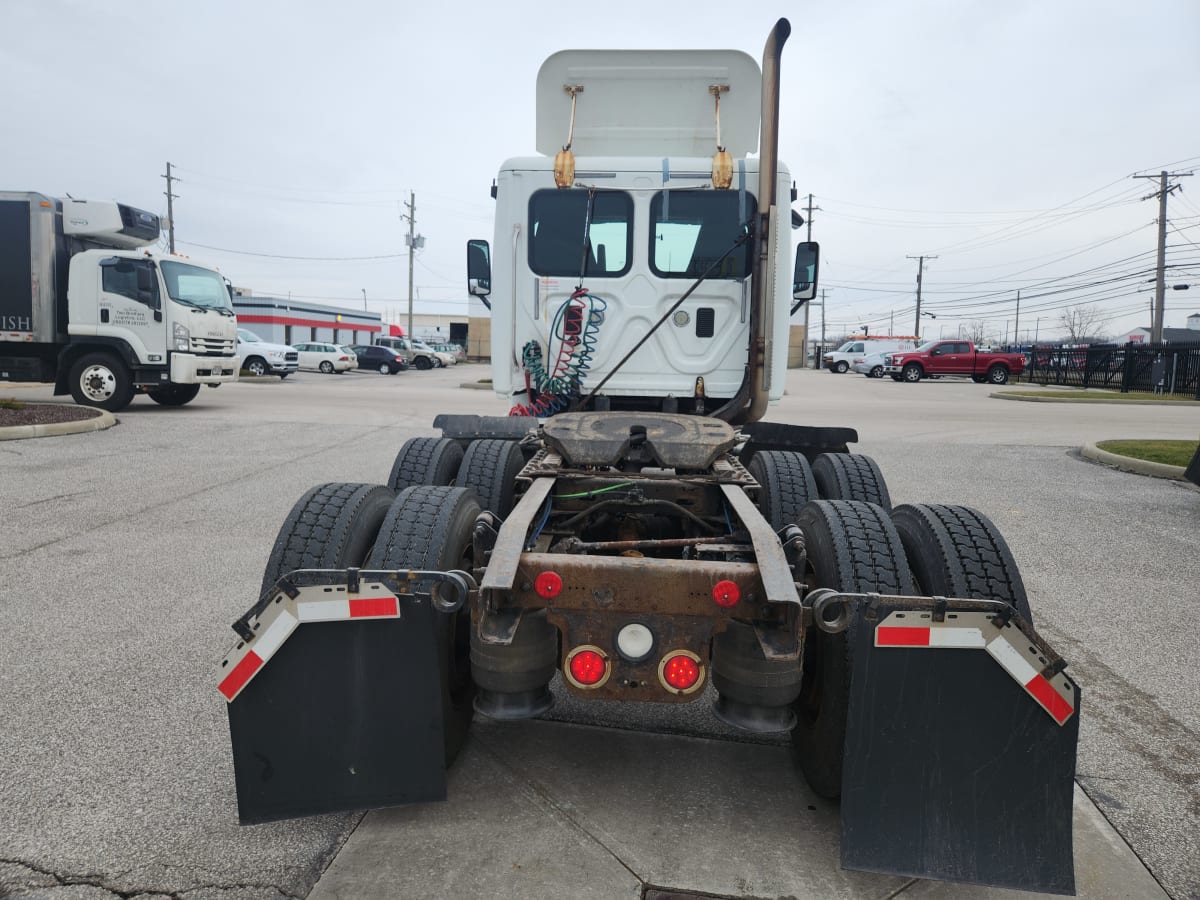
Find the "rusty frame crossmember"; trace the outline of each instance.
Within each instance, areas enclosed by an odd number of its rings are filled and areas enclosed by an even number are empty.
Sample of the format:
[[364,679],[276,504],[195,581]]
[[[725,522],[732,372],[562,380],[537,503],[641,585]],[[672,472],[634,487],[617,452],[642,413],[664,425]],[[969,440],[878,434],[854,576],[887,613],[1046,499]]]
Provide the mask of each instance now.
[[[804,618],[792,568],[781,541],[740,484],[719,484],[720,493],[740,519],[756,562],[668,559],[635,556],[537,552],[527,547],[527,535],[559,479],[538,473],[511,513],[495,531],[486,514],[475,527],[476,559],[488,559],[480,587],[472,602],[472,621],[484,643],[510,644],[524,611],[544,609],[563,637],[564,656],[573,647],[601,643],[610,651],[614,674],[597,688],[570,688],[594,698],[688,702],[696,696],[642,688],[658,684],[657,665],[663,654],[682,649],[696,654],[703,669],[708,669],[710,640],[734,619],[752,623],[766,658],[799,660],[803,639]],[[653,653],[641,660],[622,659],[615,651],[615,634],[631,622],[649,625],[657,640]],[[732,582],[740,599],[733,607],[723,607],[714,602],[714,588],[721,582]],[[552,596],[537,592],[538,575],[551,571],[561,579],[562,589]],[[628,542],[648,547],[676,546],[677,540]]]

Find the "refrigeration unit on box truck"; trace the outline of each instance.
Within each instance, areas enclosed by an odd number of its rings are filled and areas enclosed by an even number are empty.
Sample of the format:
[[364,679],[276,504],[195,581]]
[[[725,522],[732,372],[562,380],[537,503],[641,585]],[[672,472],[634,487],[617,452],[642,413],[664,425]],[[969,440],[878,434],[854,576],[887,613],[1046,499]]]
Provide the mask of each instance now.
[[186,259],[140,249],[160,238],[160,217],[117,202],[51,198],[34,192],[0,192],[0,382],[53,382],[55,395],[71,394],[77,403],[113,411],[127,407],[136,393],[146,393],[158,403],[175,407],[192,401],[203,384],[213,386],[237,380],[236,323],[225,280],[216,270]]

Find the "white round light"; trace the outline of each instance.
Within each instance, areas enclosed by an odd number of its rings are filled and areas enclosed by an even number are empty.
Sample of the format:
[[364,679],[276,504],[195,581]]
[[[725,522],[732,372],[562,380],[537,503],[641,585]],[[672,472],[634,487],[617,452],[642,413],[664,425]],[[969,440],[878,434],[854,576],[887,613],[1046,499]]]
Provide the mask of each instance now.
[[617,647],[622,656],[632,661],[637,661],[646,657],[652,651],[654,640],[653,633],[644,625],[637,623],[632,623],[621,628],[616,639]]

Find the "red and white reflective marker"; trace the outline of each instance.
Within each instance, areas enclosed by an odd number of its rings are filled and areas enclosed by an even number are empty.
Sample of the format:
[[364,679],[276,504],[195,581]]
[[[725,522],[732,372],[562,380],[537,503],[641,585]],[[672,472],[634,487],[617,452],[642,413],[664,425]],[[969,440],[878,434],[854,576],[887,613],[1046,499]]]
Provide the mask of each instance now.
[[1060,673],[1051,680],[1040,674],[1044,664],[1023,634],[1011,622],[1001,628],[994,623],[992,614],[983,612],[948,612],[944,622],[934,622],[927,611],[892,612],[875,630],[875,646],[898,648],[940,648],[985,649],[1060,726],[1074,714],[1074,684],[1066,675]]
[[342,621],[399,617],[399,598],[381,583],[362,583],[357,594],[348,594],[345,589],[331,589],[325,586],[301,587],[295,600],[282,595],[262,612],[258,620],[258,632],[250,642],[239,643],[222,663],[223,677],[217,688],[231,703],[298,626],[304,623]]

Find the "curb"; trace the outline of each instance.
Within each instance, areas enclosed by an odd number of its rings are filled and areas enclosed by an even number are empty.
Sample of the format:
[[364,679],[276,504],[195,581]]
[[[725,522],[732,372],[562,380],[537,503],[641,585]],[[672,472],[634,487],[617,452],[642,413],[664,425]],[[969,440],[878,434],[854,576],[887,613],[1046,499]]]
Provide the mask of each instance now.
[[0,441],[57,436],[105,430],[118,424],[118,420],[110,412],[100,410],[98,415],[88,418],[56,423],[0,427]]
[[1126,400],[1113,400],[1094,398],[1043,397],[1018,395],[1011,392],[993,392],[988,397],[1005,400],[1044,403],[1068,403],[1091,404],[1178,406],[1186,407],[1193,406],[1200,406],[1200,401],[1184,400],[1167,401],[1138,399]]
[[489,391],[492,390],[492,383],[466,382],[464,383],[460,383],[459,387],[465,389],[485,390]]
[[1186,468],[1114,454],[1100,449],[1093,443],[1089,443],[1080,448],[1081,455],[1088,459],[1125,471],[1149,476],[1183,481]]

